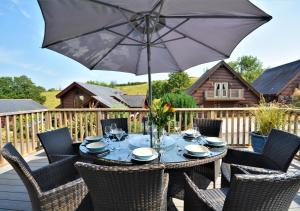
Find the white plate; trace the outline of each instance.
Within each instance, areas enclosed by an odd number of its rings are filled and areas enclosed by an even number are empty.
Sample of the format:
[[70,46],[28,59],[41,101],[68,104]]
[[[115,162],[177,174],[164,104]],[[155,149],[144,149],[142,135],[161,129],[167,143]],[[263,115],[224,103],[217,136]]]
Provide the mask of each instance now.
[[133,154],[135,158],[142,159],[144,160],[147,159],[151,158],[155,153],[153,152],[155,152],[152,148],[146,147],[140,147],[142,148],[138,148],[132,151],[132,155]]
[[154,152],[153,156],[149,157],[151,158],[146,159],[142,159],[138,158],[133,155],[132,158],[133,160],[145,162],[146,161],[151,161],[156,159],[157,157],[158,159],[158,153],[156,152]]
[[97,142],[95,142],[87,144],[86,147],[89,151],[94,152],[96,152],[103,151],[107,145],[105,142],[99,141]]
[[193,144],[185,146],[186,151],[190,154],[195,155],[201,155],[205,154],[204,155],[210,152],[208,148],[204,146],[197,144]]
[[190,129],[185,131],[182,133],[186,136],[188,136],[193,137],[198,135],[199,133],[199,132],[192,129]]
[[96,142],[101,140],[103,138],[100,136],[89,136],[84,139],[87,140],[89,142]]
[[208,152],[204,154],[191,154],[186,151],[184,153],[189,156],[197,158],[201,158],[206,157],[210,155],[210,152]]
[[206,137],[205,139],[210,145],[221,146],[225,144],[226,143],[219,138],[217,137]]

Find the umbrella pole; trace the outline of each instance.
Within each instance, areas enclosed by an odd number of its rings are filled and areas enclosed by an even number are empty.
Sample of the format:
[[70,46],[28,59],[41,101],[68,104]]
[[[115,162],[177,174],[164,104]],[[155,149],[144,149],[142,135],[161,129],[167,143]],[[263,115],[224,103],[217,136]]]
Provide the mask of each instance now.
[[[146,18],[146,27],[147,45],[147,61],[148,79],[148,98],[149,112],[151,112],[152,98],[152,89],[151,72],[151,64],[150,66],[151,58],[150,40],[149,31],[149,15],[147,15]],[[151,149],[153,147],[153,143],[152,141],[153,137],[152,130],[152,125],[151,123],[149,130],[150,128],[150,145]]]

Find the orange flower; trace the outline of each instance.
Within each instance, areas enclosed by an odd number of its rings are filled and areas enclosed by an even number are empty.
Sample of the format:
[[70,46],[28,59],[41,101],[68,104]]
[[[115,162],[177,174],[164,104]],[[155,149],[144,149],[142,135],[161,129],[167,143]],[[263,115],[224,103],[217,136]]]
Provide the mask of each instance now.
[[171,105],[172,104],[169,103],[165,104],[165,105],[163,109],[163,113],[164,113],[170,110],[171,109]]

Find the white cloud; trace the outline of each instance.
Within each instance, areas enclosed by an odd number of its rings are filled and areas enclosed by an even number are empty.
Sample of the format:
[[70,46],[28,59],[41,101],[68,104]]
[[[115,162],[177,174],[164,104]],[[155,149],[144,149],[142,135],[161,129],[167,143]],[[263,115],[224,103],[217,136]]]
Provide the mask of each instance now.
[[26,18],[30,19],[31,17],[29,13],[21,6],[21,1],[19,0],[10,0],[16,7],[22,15]]

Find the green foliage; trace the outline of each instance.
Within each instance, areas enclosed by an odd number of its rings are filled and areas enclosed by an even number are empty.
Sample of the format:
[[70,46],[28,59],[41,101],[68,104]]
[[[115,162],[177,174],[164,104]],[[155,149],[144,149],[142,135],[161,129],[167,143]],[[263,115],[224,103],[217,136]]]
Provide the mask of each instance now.
[[267,136],[273,128],[276,129],[282,129],[285,124],[285,119],[287,111],[284,105],[283,105],[279,103],[266,103],[264,99],[260,102],[258,109],[254,113],[254,114],[256,118],[258,128],[258,132],[263,135]]
[[98,81],[97,81],[90,80],[86,82],[86,83],[94,85],[102,86],[106,87],[115,88],[117,85],[118,84],[114,81],[112,81],[109,83]]
[[248,55],[250,56],[245,56],[239,57],[236,61],[232,61],[228,62],[229,66],[233,68],[236,72],[240,73],[245,80],[250,83],[254,82],[263,72],[265,70],[263,67],[262,62],[256,57],[252,56]]
[[179,93],[187,89],[191,84],[190,78],[189,77],[187,73],[183,72],[174,72],[169,74],[169,78],[167,82],[168,86],[168,92],[177,93]]
[[174,93],[170,93],[166,94],[162,97],[162,101],[164,102],[168,102],[173,106],[171,107],[178,108],[196,108],[197,106],[195,99],[191,96],[183,92],[178,94]]
[[168,83],[165,81],[153,81],[152,86],[152,98],[154,99],[158,99],[165,95],[168,91]]
[[20,76],[18,77],[0,77],[0,98],[3,99],[31,99],[38,102],[42,104],[46,101],[46,97],[41,95],[41,93],[45,91],[45,88],[44,88],[40,86],[36,86],[31,80],[31,79],[26,76]]
[[191,80],[187,73],[183,72],[176,72],[174,73],[170,73],[169,75],[169,79],[166,81],[154,81],[152,84],[152,94],[153,99],[157,99],[162,98],[165,94],[170,93],[174,93],[178,94],[182,92],[188,88],[191,84]]
[[297,108],[300,108],[300,97],[298,96],[294,97],[293,98],[293,106]]

